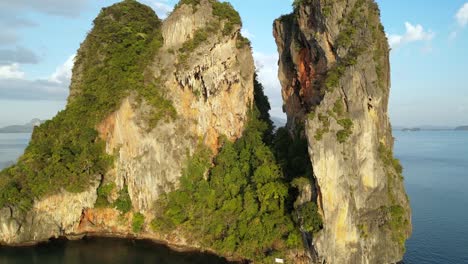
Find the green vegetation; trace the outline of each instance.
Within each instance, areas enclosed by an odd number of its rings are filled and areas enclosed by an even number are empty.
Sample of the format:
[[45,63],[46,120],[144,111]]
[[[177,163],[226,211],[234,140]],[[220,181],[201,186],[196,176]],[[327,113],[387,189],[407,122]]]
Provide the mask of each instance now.
[[128,192],[128,188],[126,184],[119,192],[119,196],[113,205],[116,209],[123,213],[125,213],[129,212],[132,208],[132,204],[131,199]]
[[379,145],[378,152],[381,159],[386,166],[388,166],[393,167],[396,173],[402,177],[403,169],[402,165],[398,159],[394,158],[393,151],[384,144],[380,143]]
[[[236,25],[242,25],[240,16],[236,10],[232,6],[229,2],[220,2],[216,0],[210,0],[212,7],[212,14],[220,20],[218,21],[224,21],[224,26],[222,32],[225,36],[230,34]],[[177,9],[184,4],[187,5],[191,5],[194,13],[198,10],[198,5],[200,5],[200,0],[182,0],[176,5],[175,9]]]
[[209,151],[202,148],[192,157],[181,179],[180,188],[159,201],[158,207],[163,209],[163,213],[154,220],[152,226],[160,231],[169,231],[177,226],[181,226],[205,245],[208,245],[223,254],[232,254],[246,257],[250,259],[263,260],[267,252],[282,251],[286,246],[282,242],[294,229],[294,225],[284,206],[288,193],[288,188],[284,181],[280,168],[275,162],[274,156],[270,149],[263,142],[263,133],[267,128],[267,124],[258,119],[258,110],[251,114],[249,123],[243,137],[234,143],[225,141],[221,151],[214,161],[214,165],[209,172],[207,182],[203,178],[210,165]]
[[290,13],[292,14],[288,14],[280,16],[279,21],[280,21],[286,24],[290,24],[294,23],[294,19],[295,17],[294,13]]
[[408,224],[408,219],[406,218],[406,214],[404,208],[398,205],[393,205],[395,206],[385,207],[381,208],[382,211],[388,215],[389,219],[386,225],[392,232],[392,239],[399,244],[404,251],[405,247],[406,235],[406,231]]
[[388,42],[385,33],[384,28],[380,21],[380,11],[378,6],[374,1],[369,4],[370,13],[369,11],[369,19],[373,25],[377,26],[371,26],[372,39],[374,40],[374,54],[373,58],[375,63],[375,67],[377,78],[377,84],[382,90],[386,88],[386,72],[389,70],[387,65],[388,63],[386,54],[389,49]]
[[180,0],[176,6],[174,7],[174,11],[175,10],[179,8],[183,5],[188,5],[192,6],[193,12],[194,13],[198,10],[197,6],[200,4],[200,0]]
[[[396,183],[395,179],[402,179],[403,168],[400,163],[399,160],[394,158],[392,150],[382,143],[380,143],[378,150],[379,155],[385,166],[385,169],[387,173],[387,183],[388,193],[390,200],[393,204],[392,206],[388,207],[381,208],[382,211],[388,215],[388,219],[387,226],[391,231],[393,240],[399,243],[400,247],[405,250],[406,231],[410,220],[407,217],[406,212],[404,208],[398,204],[393,192],[394,184]],[[394,171],[390,170],[393,169]]]
[[200,45],[207,40],[211,32],[209,32],[204,28],[203,28],[196,31],[193,38],[185,42],[179,50],[179,52],[184,53],[188,53],[192,52]]
[[316,115],[315,111],[313,110],[311,110],[307,115],[307,119],[310,120],[314,120]]
[[267,127],[262,135],[264,135],[263,139],[266,144],[270,145],[273,139],[273,123],[270,117],[269,111],[271,108],[268,98],[264,93],[264,88],[262,84],[258,80],[257,72],[254,75],[254,103],[259,112],[258,119],[267,125]]
[[237,38],[236,47],[239,49],[241,49],[245,47],[251,47],[251,43],[249,39],[243,36],[241,35],[243,34],[239,34]]
[[299,223],[303,228],[305,231],[313,234],[321,230],[322,228],[322,221],[320,216],[318,212],[318,208],[315,202],[307,202],[299,207],[297,210],[299,217],[294,220]]
[[341,119],[337,121],[338,124],[343,127],[343,129],[338,131],[336,135],[337,137],[338,142],[343,143],[350,137],[352,133],[353,123],[350,119],[346,118],[348,119]]
[[145,220],[145,218],[143,214],[139,213],[135,213],[134,215],[133,213],[132,224],[132,231],[135,233],[139,233],[142,231]]
[[109,207],[110,205],[109,200],[109,196],[111,193],[115,188],[115,183],[108,183],[110,184],[102,185],[97,189],[97,192],[98,196],[95,205],[96,208],[102,208]]
[[329,132],[330,131],[329,126],[330,128],[330,121],[328,116],[321,113],[319,113],[318,116],[318,118],[321,123],[321,128],[317,129],[316,134],[315,132],[314,138],[318,141],[320,141],[323,137],[324,134]]
[[[370,47],[374,49],[374,59],[376,67],[376,71],[378,78],[379,86],[383,87],[385,70],[384,65],[385,53],[388,49],[387,41],[380,22],[380,12],[378,9],[377,4],[372,1],[368,1],[368,7],[365,0],[358,0],[350,11],[340,22],[341,30],[336,40],[336,44],[337,48],[342,48],[348,51],[345,57],[339,58],[335,66],[330,69],[325,80],[325,87],[329,91],[338,86],[341,79],[346,71],[347,67],[355,65],[359,56]],[[377,27],[372,25],[380,25]],[[323,10],[327,9],[324,6]]]
[[365,238],[364,239],[368,238],[369,234],[369,228],[367,224],[360,224],[357,226],[360,234],[361,238]]
[[[212,152],[201,144],[189,160],[181,178],[179,188],[160,198],[157,203],[158,210],[151,224],[151,228],[160,232],[170,232],[175,229],[183,230],[198,242],[215,250],[222,254],[240,256],[260,262],[268,261],[272,257],[288,249],[299,247],[302,242],[297,224],[305,224],[311,232],[319,229],[317,214],[310,205],[301,208],[301,214],[306,222],[295,223],[291,217],[293,208],[288,203],[297,198],[288,191],[297,187],[290,185],[295,173],[304,176],[306,165],[311,175],[311,166],[305,153],[294,153],[299,149],[307,153],[307,145],[299,144],[291,145],[289,135],[283,128],[283,136],[272,135],[273,128],[268,112],[270,108],[267,98],[264,94],[262,85],[255,80],[255,106],[249,116],[249,121],[242,137],[233,143],[225,139],[219,154],[211,161]],[[294,167],[298,163],[297,170],[286,175],[282,172]],[[281,157],[281,165],[276,161],[275,154]],[[270,141],[274,142],[274,152],[268,145]]]
[[114,159],[105,154],[105,144],[99,137],[95,128],[106,117],[118,108],[122,100],[134,91],[152,105],[158,120],[152,120],[153,125],[160,120],[171,118],[175,112],[171,104],[163,98],[160,87],[148,80],[144,80],[144,70],[163,42],[160,30],[160,21],[152,9],[132,0],[127,0],[102,10],[94,22],[94,27],[81,47],[76,58],[74,73],[76,77],[72,86],[72,95],[65,110],[60,112],[57,116],[34,130],[31,141],[25,152],[16,165],[6,169],[0,173],[0,208],[6,205],[17,206],[24,210],[30,208],[34,199],[55,193],[63,189],[72,192],[81,192],[87,188],[97,175],[104,175]]
[[179,57],[179,64],[185,64],[190,54],[191,53],[198,47],[207,40],[209,35],[214,32],[208,32],[207,28],[203,28],[196,31],[193,38],[186,41],[179,50],[178,59]]
[[[223,25],[222,34],[225,36],[229,35],[233,30],[236,25],[242,26],[242,24],[240,16],[230,3],[226,2],[219,2],[216,0],[210,0],[212,7],[212,14],[218,20],[211,21],[203,28],[197,30],[192,38],[186,41],[179,50],[179,64],[184,65],[191,53],[203,43],[207,41],[209,37],[216,35],[221,25]],[[192,5],[195,13],[196,7],[200,4],[200,0],[183,0],[175,7],[177,8],[183,4]],[[239,34],[237,41],[237,47],[242,48],[246,45],[250,45],[250,41]]]
[[222,31],[225,36],[230,34],[236,25],[237,25],[241,26],[242,24],[240,15],[238,13],[232,6],[229,2],[223,2],[213,1],[212,6],[213,4],[213,15],[222,21],[223,19],[224,21],[224,26],[223,31]]
[[310,3],[313,1],[309,0],[294,0],[292,5],[295,11],[296,10],[297,10],[301,5]]
[[[312,173],[312,167],[308,152],[308,143],[303,131],[303,127],[298,128],[292,136],[287,129],[283,127],[278,129],[274,136],[273,147],[276,159],[282,170],[287,182],[291,184],[291,187],[298,189],[305,184],[309,184],[313,176]],[[297,197],[292,197],[290,198],[294,199]]]
[[346,69],[345,68],[343,65],[336,65],[336,66],[332,68],[328,71],[327,76],[325,80],[325,88],[329,91],[338,86],[341,78],[343,75]]
[[345,112],[344,106],[342,100],[343,99],[337,99],[335,103],[334,102],[333,111],[338,117],[343,115]]

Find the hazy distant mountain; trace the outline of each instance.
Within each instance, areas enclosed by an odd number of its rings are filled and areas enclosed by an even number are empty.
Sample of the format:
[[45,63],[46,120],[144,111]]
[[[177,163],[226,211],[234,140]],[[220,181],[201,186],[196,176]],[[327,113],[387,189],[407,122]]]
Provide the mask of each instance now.
[[410,131],[408,132],[414,132],[421,131],[421,129],[419,128],[405,128],[401,130],[406,132]]
[[14,164],[14,162],[12,161],[5,161],[7,162],[3,161],[0,161],[0,170],[4,169],[5,168]]
[[460,126],[456,128],[455,129],[455,130],[460,131],[468,131],[468,126]]
[[285,126],[287,122],[287,120],[283,118],[279,117],[271,117],[271,119],[273,122],[275,127],[278,128]]
[[449,130],[453,130],[454,128],[449,126],[445,126],[429,125],[424,125],[420,126],[409,127],[399,126],[393,126],[394,131],[395,130],[410,131],[434,131]]
[[22,125],[16,125],[8,126],[1,128],[0,129],[0,133],[30,133],[32,132],[34,127],[39,125],[43,123],[44,121],[45,120],[35,119],[31,120],[29,123]]

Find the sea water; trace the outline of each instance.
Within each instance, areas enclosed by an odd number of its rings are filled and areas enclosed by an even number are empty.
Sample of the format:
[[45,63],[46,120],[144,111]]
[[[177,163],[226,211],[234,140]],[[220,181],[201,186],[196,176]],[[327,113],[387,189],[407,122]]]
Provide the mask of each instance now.
[[405,264],[468,264],[468,131],[429,131],[409,132],[395,131],[395,154],[401,161],[404,168],[405,183],[413,212],[413,235],[407,243],[407,252],[405,256]]

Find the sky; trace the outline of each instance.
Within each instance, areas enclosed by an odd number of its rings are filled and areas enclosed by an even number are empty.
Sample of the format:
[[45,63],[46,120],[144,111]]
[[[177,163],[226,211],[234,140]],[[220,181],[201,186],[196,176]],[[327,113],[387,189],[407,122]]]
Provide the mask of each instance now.
[[[377,0],[380,6],[382,19],[391,47],[392,86],[389,109],[391,120],[394,126],[411,126],[428,125],[449,126],[468,125],[468,0]],[[0,0],[0,126],[28,123],[33,118],[49,119],[65,107],[74,55],[92,27],[92,22],[102,8],[119,1],[113,0],[13,0]],[[277,76],[277,50],[272,34],[272,23],[275,18],[292,11],[291,0],[230,0],[231,4],[239,11],[243,21],[243,34],[251,40],[256,64],[260,80],[264,85],[272,106],[271,115],[277,117],[283,117],[282,108],[281,90]],[[177,2],[176,0],[140,0],[153,8],[160,17],[164,18]]]

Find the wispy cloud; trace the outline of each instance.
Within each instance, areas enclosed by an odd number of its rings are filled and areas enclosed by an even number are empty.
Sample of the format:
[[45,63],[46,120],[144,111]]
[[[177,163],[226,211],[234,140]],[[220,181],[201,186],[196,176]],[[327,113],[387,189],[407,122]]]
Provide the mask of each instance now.
[[0,65],[0,99],[13,100],[40,100],[61,101],[65,100],[68,94],[68,89],[71,77],[71,71],[73,67],[75,55],[71,56],[49,76],[45,78],[32,80],[28,79],[25,73],[20,68],[20,66],[17,62],[9,65]]
[[57,83],[69,83],[72,76],[72,69],[74,65],[76,54],[71,56],[70,56],[63,64],[56,68],[55,72],[48,78],[49,81]]
[[13,63],[9,65],[0,65],[0,80],[5,79],[23,79],[25,74],[21,71],[18,63]]
[[269,98],[272,110],[271,108],[270,114],[275,117],[284,117],[285,114],[283,113],[282,108],[283,102],[281,94],[281,86],[277,76],[278,76],[278,53],[271,54],[267,54],[255,51],[254,50],[253,55],[255,60],[255,64],[257,71],[259,80],[263,85],[265,89],[265,93]]
[[458,35],[460,30],[467,26],[468,22],[468,2],[467,2],[459,9],[458,10],[454,17],[458,25],[458,27],[457,29],[452,31],[449,36],[449,40],[454,40]]
[[88,5],[92,1],[88,0],[75,0],[71,1],[57,0],[0,0],[0,45],[16,45],[20,39],[18,32],[20,28],[36,26],[37,22],[31,21],[31,17],[27,17],[25,14],[29,12],[72,18],[77,18]]
[[241,34],[245,37],[249,39],[251,39],[255,38],[255,35],[251,33],[248,29],[242,28],[241,30]]
[[409,22],[405,22],[406,31],[403,35],[393,34],[388,35],[389,44],[392,48],[396,48],[408,43],[420,41],[426,41],[426,42],[431,40],[435,37],[435,33],[429,30],[429,31],[425,30],[423,26],[419,24],[414,25]]
[[173,8],[173,6],[169,4],[170,3],[166,0],[161,0],[163,1],[157,0],[145,0],[144,3],[149,5],[155,11],[159,17],[163,19],[167,17],[168,13],[172,12]]
[[468,23],[468,2],[467,2],[458,10],[455,16],[456,19],[458,23],[461,27],[465,27]]

